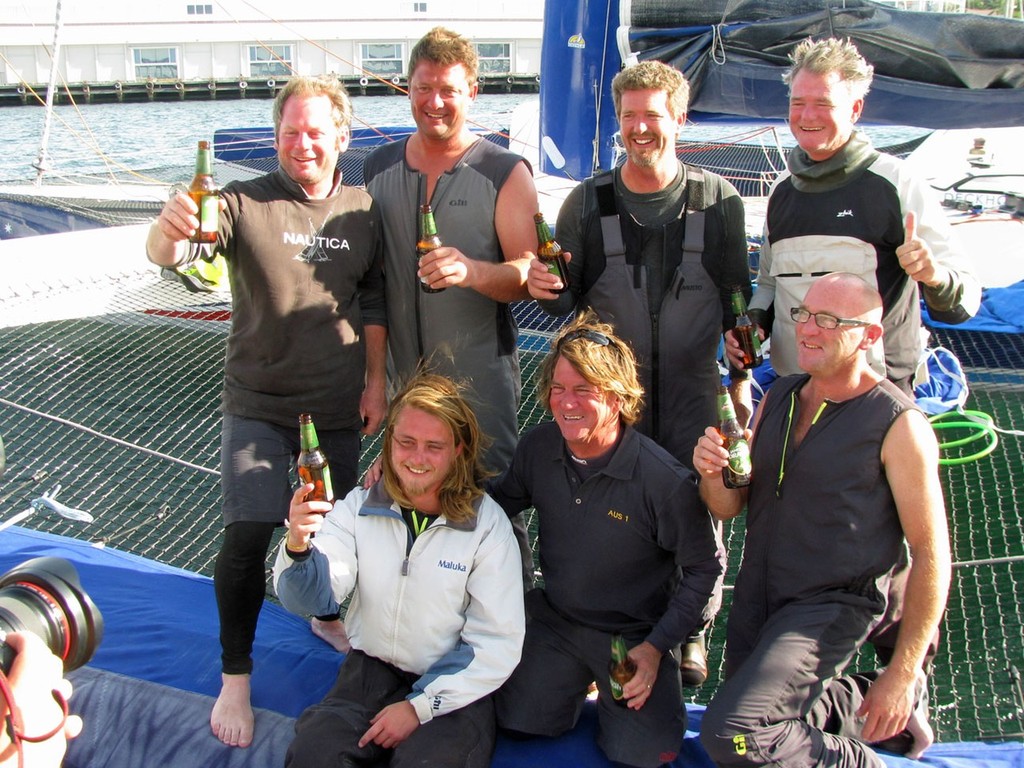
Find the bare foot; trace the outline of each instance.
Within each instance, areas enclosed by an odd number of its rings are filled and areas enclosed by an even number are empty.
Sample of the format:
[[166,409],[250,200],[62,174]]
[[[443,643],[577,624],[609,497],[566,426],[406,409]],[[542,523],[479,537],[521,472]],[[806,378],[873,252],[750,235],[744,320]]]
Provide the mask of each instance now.
[[[905,756],[911,759],[919,759],[922,755],[934,742],[934,733],[928,719],[927,695],[921,695],[917,705],[911,714],[906,726],[906,730],[913,738],[913,745]],[[927,682],[922,672],[920,674],[919,684],[925,686]]]
[[311,628],[313,633],[318,637],[342,653],[347,653],[352,649],[345,628],[344,624],[340,619],[331,621],[323,621],[315,617],[311,619]]
[[212,710],[210,722],[213,734],[224,743],[230,746],[247,747],[251,744],[254,730],[254,716],[250,701],[250,675],[234,675],[222,674],[222,689]]

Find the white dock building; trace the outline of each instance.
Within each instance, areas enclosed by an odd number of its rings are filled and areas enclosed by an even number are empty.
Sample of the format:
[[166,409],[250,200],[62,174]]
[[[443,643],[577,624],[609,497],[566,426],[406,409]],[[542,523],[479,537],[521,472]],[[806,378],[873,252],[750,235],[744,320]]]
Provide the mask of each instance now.
[[0,0],[0,86],[46,83],[49,79],[57,9],[59,5],[60,77],[66,83],[170,83],[256,79],[333,73],[346,78],[365,76],[390,79],[404,76],[411,46],[426,30],[441,23],[475,40],[481,59],[482,76],[539,74],[544,0],[374,0],[362,3],[345,0],[229,0],[146,2],[135,0],[65,0],[61,3],[35,0]]

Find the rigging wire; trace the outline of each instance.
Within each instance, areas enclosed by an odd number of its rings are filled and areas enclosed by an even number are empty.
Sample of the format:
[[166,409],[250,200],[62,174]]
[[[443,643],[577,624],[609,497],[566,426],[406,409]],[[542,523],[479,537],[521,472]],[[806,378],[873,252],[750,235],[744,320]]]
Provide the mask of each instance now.
[[120,446],[128,448],[153,457],[169,461],[210,475],[219,477],[221,473],[217,470],[202,466],[186,460],[105,434],[79,423],[25,406],[0,397],[0,404],[11,408],[61,424]]

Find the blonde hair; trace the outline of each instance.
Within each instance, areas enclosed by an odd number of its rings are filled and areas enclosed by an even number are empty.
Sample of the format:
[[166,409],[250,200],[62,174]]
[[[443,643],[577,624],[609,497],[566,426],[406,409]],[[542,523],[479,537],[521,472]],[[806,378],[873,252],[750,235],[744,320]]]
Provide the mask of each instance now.
[[273,114],[275,137],[278,135],[286,102],[293,96],[304,98],[323,96],[327,97],[331,103],[335,126],[342,135],[347,132],[351,124],[353,115],[351,103],[344,85],[334,76],[324,75],[316,77],[292,76],[274,99]]
[[449,29],[439,26],[427,32],[414,46],[410,54],[407,77],[411,79],[416,68],[421,61],[428,61],[446,67],[460,64],[464,66],[468,81],[475,83],[478,77],[479,59],[475,46],[468,39]]
[[[619,415],[625,424],[632,425],[640,419],[643,403],[643,389],[639,381],[635,357],[630,346],[614,335],[612,326],[599,321],[593,310],[587,310],[565,326],[552,342],[551,350],[542,363],[538,375],[538,399],[544,408],[550,412],[550,397],[554,370],[559,358],[564,358],[580,376],[603,393],[615,395],[620,403]],[[607,338],[607,345],[601,342]]]
[[687,113],[690,87],[687,80],[678,70],[659,61],[649,60],[626,67],[614,77],[611,85],[614,106],[616,115],[620,113],[622,95],[624,91],[645,90],[659,90],[666,91],[668,107],[673,118],[677,118]]
[[414,506],[405,494],[392,463],[391,453],[394,436],[394,426],[398,416],[404,408],[414,408],[441,420],[451,432],[455,447],[462,450],[454,456],[450,471],[439,489],[440,514],[453,523],[465,522],[475,517],[474,502],[483,495],[483,482],[489,475],[480,462],[482,437],[475,414],[463,395],[461,387],[445,376],[419,371],[392,400],[388,412],[382,451],[383,481],[385,490],[392,499],[403,507]]
[[873,79],[874,67],[863,58],[854,44],[848,39],[829,38],[818,40],[808,38],[797,45],[789,56],[792,64],[783,76],[783,81],[788,87],[799,72],[804,70],[820,75],[825,75],[835,72],[846,85],[854,99],[863,99],[869,91]]

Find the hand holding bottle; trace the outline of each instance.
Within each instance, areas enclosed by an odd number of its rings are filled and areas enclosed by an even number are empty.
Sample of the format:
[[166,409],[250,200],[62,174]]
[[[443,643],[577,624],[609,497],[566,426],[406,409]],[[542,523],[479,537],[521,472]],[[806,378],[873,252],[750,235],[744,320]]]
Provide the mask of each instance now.
[[565,255],[560,245],[554,238],[550,228],[546,222],[543,213],[539,212],[534,217],[538,241],[537,260],[544,265],[548,272],[555,277],[556,281],[550,284],[550,291],[556,294],[561,294],[569,289],[569,275]]
[[[563,284],[559,277],[549,269],[548,265],[538,258],[531,260],[527,274],[527,288],[531,297],[538,300],[556,300],[563,291],[557,287]],[[566,267],[572,259],[572,254],[563,250],[561,254]]]
[[610,683],[614,697],[619,703],[637,711],[644,706],[649,698],[656,682],[662,655],[651,643],[645,641],[627,651],[623,638],[615,634],[612,641],[612,655],[609,665]]
[[333,505],[327,501],[306,500],[314,489],[313,483],[304,483],[297,488],[293,495],[289,509],[289,515],[284,524],[288,531],[286,538],[286,548],[293,552],[302,552],[310,548],[310,541],[321,528],[326,514],[331,511]]
[[[729,465],[729,453],[726,447],[726,440],[715,426],[709,426],[698,440],[694,448],[693,457],[693,466],[696,472],[702,476],[712,477],[721,474]],[[752,438],[751,429],[743,429],[744,438],[748,441]]]

